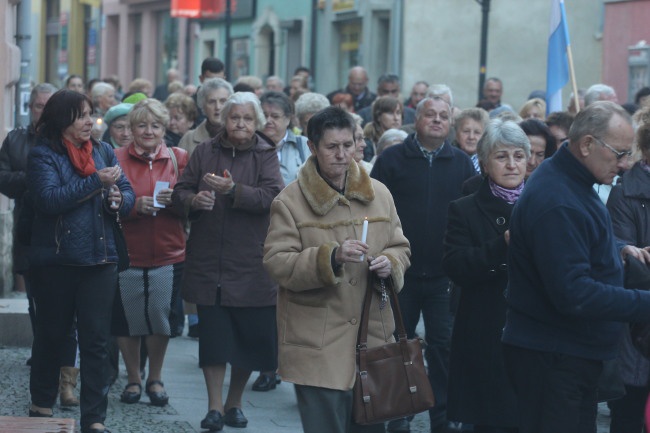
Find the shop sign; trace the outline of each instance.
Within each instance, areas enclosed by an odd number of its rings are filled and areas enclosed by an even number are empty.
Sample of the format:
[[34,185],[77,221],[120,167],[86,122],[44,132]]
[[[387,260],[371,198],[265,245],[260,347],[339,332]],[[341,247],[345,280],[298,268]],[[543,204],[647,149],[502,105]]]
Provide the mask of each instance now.
[[355,9],[355,0],[333,0],[332,5],[332,9],[336,12],[347,11]]
[[[171,0],[171,16],[177,18],[215,18],[225,13],[226,7],[226,0]],[[234,14],[237,8],[237,0],[231,0],[231,14]]]

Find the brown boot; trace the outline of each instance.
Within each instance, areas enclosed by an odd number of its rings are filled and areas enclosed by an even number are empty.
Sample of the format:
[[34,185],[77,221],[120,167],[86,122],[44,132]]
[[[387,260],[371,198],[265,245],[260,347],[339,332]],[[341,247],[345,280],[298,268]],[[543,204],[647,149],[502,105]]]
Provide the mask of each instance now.
[[77,384],[77,378],[79,373],[79,369],[72,367],[62,367],[60,371],[60,381],[59,385],[60,401],[61,406],[79,406],[79,401],[74,394],[74,389]]

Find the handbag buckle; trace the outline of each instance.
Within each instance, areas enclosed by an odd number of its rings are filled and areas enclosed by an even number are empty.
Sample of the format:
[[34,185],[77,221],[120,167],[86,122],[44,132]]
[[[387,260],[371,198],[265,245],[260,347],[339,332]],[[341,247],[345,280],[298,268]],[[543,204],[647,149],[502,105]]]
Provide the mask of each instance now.
[[413,386],[409,387],[409,389],[410,393],[415,394],[417,391],[417,386]]
[[363,399],[364,403],[369,403],[370,401],[370,396],[363,396]]

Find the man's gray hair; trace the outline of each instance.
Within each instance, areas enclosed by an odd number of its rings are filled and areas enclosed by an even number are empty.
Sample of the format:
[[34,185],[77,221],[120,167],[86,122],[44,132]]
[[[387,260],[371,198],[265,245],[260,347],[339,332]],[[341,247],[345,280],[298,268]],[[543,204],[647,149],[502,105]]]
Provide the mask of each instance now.
[[439,96],[427,96],[418,103],[416,107],[416,119],[419,119],[424,108],[425,104],[426,104],[431,101],[439,101],[444,102],[447,106],[450,118],[449,117],[450,123],[453,119],[451,117],[452,112],[451,107],[444,99]]
[[266,119],[263,113],[259,100],[255,94],[250,92],[236,92],[230,96],[224,105],[221,114],[221,123],[225,125],[230,112],[235,105],[245,105],[250,104],[254,110],[257,130],[262,130],[266,123]]
[[53,85],[49,83],[42,83],[35,85],[31,92],[28,104],[29,107],[32,107],[39,93],[40,94],[51,94],[55,93],[58,89]]
[[451,88],[445,84],[434,84],[429,87],[427,93],[427,97],[442,97],[446,95],[449,97],[449,105],[453,107],[453,96]]
[[568,137],[572,145],[577,145],[580,140],[586,135],[590,135],[600,139],[606,135],[609,129],[609,122],[614,115],[617,115],[624,119],[628,124],[632,125],[632,119],[628,112],[619,105],[610,101],[597,101],[587,106],[576,115],[569,132]]
[[588,88],[584,96],[585,107],[597,101],[601,101],[603,96],[612,96],[616,95],[615,90],[610,86],[600,83],[595,84]]
[[98,82],[92,87],[91,94],[91,98],[93,105],[97,105],[99,98],[109,91],[111,90],[115,90],[111,84],[103,82]]
[[204,111],[206,111],[204,107],[208,93],[222,88],[228,90],[228,96],[232,95],[234,92],[231,84],[222,78],[215,77],[203,81],[201,85],[197,94],[197,105]]
[[268,83],[269,80],[278,82],[282,88],[283,87],[285,86],[284,80],[280,77],[276,75],[272,75],[272,76],[267,77],[266,82]]
[[308,92],[301,95],[297,100],[295,104],[295,110],[296,116],[300,119],[305,115],[312,114],[316,113],[329,106],[330,106],[330,103],[326,96],[321,94],[312,92]]
[[490,155],[497,147],[513,147],[522,149],[525,153],[526,157],[529,158],[531,154],[530,147],[530,142],[527,136],[521,128],[514,121],[508,120],[503,120],[498,118],[489,121],[482,137],[479,141],[477,147],[477,152],[478,158],[482,165],[486,165]]

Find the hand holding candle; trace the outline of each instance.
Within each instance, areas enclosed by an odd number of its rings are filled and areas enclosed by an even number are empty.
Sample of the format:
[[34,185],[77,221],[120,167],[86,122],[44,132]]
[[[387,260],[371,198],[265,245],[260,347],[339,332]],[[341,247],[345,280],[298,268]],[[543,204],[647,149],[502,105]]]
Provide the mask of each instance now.
[[203,180],[207,185],[209,189],[214,191],[218,194],[228,194],[232,190],[234,183],[232,175],[227,169],[222,172],[223,176],[219,176],[218,174],[208,173],[204,175]]
[[[366,216],[363,222],[361,242],[366,243],[368,230],[368,219]],[[366,256],[362,254],[360,258],[360,261],[363,261],[365,257]]]

